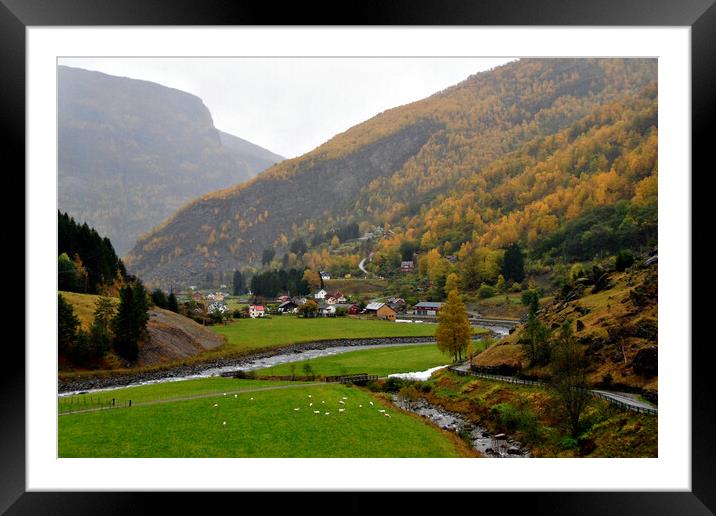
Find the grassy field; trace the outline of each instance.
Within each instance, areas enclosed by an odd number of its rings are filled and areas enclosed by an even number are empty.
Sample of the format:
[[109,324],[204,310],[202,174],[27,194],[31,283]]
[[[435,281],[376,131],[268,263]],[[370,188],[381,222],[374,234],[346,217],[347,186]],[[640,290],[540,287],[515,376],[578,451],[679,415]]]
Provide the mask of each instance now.
[[[222,391],[215,396],[189,400],[152,403],[151,394],[158,386],[148,386],[143,403],[124,408],[59,416],[59,457],[451,457],[474,456],[468,447],[454,435],[437,429],[410,415],[398,411],[367,391],[349,386],[317,383],[308,385],[278,386],[272,390],[255,390],[224,396]],[[177,394],[189,395],[205,388],[216,379],[196,381],[184,390],[186,382],[165,385]],[[240,380],[226,380],[235,386],[246,387]],[[224,385],[220,382],[210,388]]]
[[[394,373],[421,371],[434,367],[451,363],[451,358],[440,352],[436,345],[419,345],[417,346],[403,346],[392,348],[383,348],[362,350],[297,362],[290,364],[282,364],[257,371],[260,375],[288,375],[293,374],[304,375],[303,366],[307,363],[311,365],[314,374],[324,376],[365,373],[383,376]],[[479,351],[481,343],[476,342]]]
[[[79,319],[83,329],[88,330],[91,325],[94,318],[95,305],[100,296],[89,294],[76,293],[72,292],[60,291],[59,294],[61,294],[64,299],[72,305],[75,314]],[[118,305],[120,299],[116,298],[110,298],[114,303]]]
[[328,291],[340,290],[345,295],[356,295],[360,297],[368,297],[381,295],[388,284],[388,280],[374,279],[350,278],[352,279],[331,279],[324,282],[325,286]]
[[[352,338],[431,336],[435,334],[436,324],[418,324],[396,323],[379,320],[362,320],[349,317],[321,318],[303,318],[285,315],[262,319],[243,319],[224,325],[213,326],[212,329],[227,337],[229,349],[253,349],[321,340]],[[476,333],[485,332],[483,328],[475,328]]]

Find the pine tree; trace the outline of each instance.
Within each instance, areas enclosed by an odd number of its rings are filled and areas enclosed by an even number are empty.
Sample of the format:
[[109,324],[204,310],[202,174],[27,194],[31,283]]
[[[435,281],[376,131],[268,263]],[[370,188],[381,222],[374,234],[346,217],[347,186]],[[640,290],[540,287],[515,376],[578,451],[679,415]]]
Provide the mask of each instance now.
[[591,392],[587,389],[586,368],[586,362],[583,351],[575,339],[571,326],[572,320],[566,320],[560,328],[553,350],[553,360],[552,364],[553,386],[561,403],[561,407],[567,418],[573,437],[579,435],[581,428],[581,416],[587,407],[591,398]]
[[525,277],[524,266],[524,260],[521,249],[517,243],[513,243],[506,249],[503,261],[502,274],[506,280],[521,283]]
[[173,312],[178,313],[179,311],[178,303],[175,295],[172,291],[169,296],[167,302],[167,309]]
[[438,324],[436,332],[436,337],[438,349],[444,353],[452,355],[454,361],[461,360],[463,355],[466,351],[471,337],[471,329],[466,308],[456,288],[449,292],[447,300],[440,309],[437,316]]
[[244,293],[245,289],[244,278],[239,270],[235,270],[233,276],[233,295],[237,296]]
[[58,294],[58,343],[59,353],[65,353],[70,352],[76,341],[79,324],[79,320],[75,314],[71,305],[64,299],[62,295]]
[[130,283],[120,290],[120,304],[116,315],[112,321],[112,328],[115,336],[114,345],[116,352],[122,357],[131,362],[135,361],[138,355],[138,341],[145,335],[148,318],[148,305],[146,291],[141,282],[137,282],[133,287]]

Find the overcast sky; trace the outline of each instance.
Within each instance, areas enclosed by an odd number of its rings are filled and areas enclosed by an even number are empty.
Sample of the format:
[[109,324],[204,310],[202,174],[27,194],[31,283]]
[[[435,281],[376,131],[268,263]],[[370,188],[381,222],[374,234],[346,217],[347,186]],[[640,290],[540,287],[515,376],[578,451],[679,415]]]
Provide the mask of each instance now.
[[59,64],[104,72],[109,74],[152,81],[194,94],[201,98],[210,111],[217,128],[252,142],[288,158],[295,157],[308,152],[337,134],[387,109],[419,100],[465,79],[470,75],[502,64],[511,60],[501,58],[183,58],[68,58],[59,60]]

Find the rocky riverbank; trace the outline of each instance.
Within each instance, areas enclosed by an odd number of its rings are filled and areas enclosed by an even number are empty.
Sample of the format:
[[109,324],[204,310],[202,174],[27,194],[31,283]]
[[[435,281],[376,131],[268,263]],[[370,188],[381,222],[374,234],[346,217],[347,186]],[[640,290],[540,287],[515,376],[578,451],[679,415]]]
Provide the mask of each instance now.
[[[248,370],[269,366],[259,361],[274,357],[299,354],[313,350],[324,350],[341,347],[363,347],[434,342],[434,336],[426,337],[395,337],[327,340],[296,344],[264,350],[258,350],[254,353],[233,357],[221,358],[156,370],[134,371],[83,375],[58,379],[58,392],[62,393],[121,387],[164,380],[215,375],[222,370]],[[258,362],[258,367],[251,367]],[[296,360],[303,360],[300,356]]]
[[422,399],[408,399],[395,394],[392,398],[393,404],[402,409],[419,415],[429,420],[440,428],[468,436],[473,448],[485,457],[496,458],[503,458],[508,457],[523,458],[530,457],[530,451],[519,442],[504,434],[493,434],[481,426],[471,423],[460,414],[449,412]]

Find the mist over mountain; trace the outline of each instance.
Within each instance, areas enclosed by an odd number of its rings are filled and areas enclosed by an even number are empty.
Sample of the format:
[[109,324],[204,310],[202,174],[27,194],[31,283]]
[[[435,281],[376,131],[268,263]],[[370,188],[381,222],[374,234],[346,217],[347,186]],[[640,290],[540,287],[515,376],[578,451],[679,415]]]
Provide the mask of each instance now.
[[[362,232],[380,225],[394,236],[374,244],[377,260],[400,261],[399,245],[408,241],[421,253],[456,254],[460,260],[477,247],[499,249],[513,242],[535,249],[541,240],[563,229],[568,222],[596,207],[623,201],[650,204],[649,192],[656,180],[657,63],[652,59],[523,59],[470,77],[460,83],[423,100],[386,111],[338,135],[306,155],[280,163],[251,180],[195,199],[138,241],[125,260],[129,270],[150,282],[186,284],[199,281],[208,273],[225,273],[240,267],[259,266],[263,249],[272,248],[285,265],[352,271],[366,249],[347,254],[322,243],[321,235],[347,224],[358,224]],[[295,252],[290,244],[298,240],[309,242],[308,249]]]
[[160,223],[190,200],[208,192],[246,181],[283,158],[265,149],[216,129],[209,111],[200,98],[188,93],[154,83],[60,65],[58,69],[58,207],[82,222],[86,222],[110,238],[119,254],[125,254],[141,235]]

